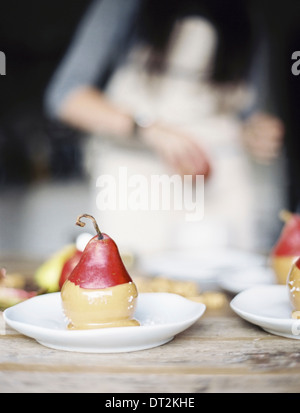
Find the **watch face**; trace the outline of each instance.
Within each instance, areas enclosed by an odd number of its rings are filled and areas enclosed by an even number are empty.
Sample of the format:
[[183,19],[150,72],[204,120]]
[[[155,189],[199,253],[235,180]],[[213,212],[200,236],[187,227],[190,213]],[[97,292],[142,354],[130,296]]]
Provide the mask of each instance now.
[[148,128],[149,127],[153,124],[155,120],[154,116],[152,116],[149,114],[137,114],[135,117],[135,121],[138,127],[144,128]]

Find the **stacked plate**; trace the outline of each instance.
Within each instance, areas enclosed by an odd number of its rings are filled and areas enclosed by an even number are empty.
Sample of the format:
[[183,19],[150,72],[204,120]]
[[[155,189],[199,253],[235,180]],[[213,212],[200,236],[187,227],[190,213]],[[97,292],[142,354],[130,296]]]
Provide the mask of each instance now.
[[259,283],[273,283],[274,278],[273,273],[268,267],[266,257],[261,255],[233,249],[218,249],[214,250],[208,249],[201,250],[171,251],[149,255],[141,258],[139,263],[141,270],[148,274],[156,276],[164,276],[176,279],[194,281],[200,284],[201,290],[217,288],[221,287],[227,291],[237,293],[250,286]]

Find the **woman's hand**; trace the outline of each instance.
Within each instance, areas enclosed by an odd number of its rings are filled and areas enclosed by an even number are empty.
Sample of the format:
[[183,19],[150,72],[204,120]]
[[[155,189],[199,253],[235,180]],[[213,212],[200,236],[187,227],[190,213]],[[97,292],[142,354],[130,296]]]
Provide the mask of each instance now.
[[201,148],[191,136],[160,124],[155,124],[141,131],[141,140],[149,147],[157,153],[160,157],[173,171],[182,175],[203,175],[208,178],[211,168],[207,156]]

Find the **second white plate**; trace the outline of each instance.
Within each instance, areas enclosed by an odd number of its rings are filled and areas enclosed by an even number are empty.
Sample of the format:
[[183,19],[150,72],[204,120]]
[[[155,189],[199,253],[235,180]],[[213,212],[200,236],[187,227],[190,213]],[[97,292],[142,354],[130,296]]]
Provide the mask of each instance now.
[[175,335],[188,328],[202,316],[205,310],[205,304],[193,302],[175,294],[163,293],[145,293],[139,295],[135,318],[142,324],[137,327],[121,327],[86,330],[68,330],[62,309],[60,293],[51,293],[35,297],[9,308],[4,311],[4,319],[7,324],[19,332],[34,339],[44,346],[60,350],[95,353],[116,353],[143,350],[161,345],[173,339]]
[[234,312],[244,319],[262,328],[269,333],[293,339],[300,339],[300,320],[295,320],[291,318],[292,309],[288,297],[287,287],[284,285],[267,285],[254,287],[241,292],[231,301],[230,305]]

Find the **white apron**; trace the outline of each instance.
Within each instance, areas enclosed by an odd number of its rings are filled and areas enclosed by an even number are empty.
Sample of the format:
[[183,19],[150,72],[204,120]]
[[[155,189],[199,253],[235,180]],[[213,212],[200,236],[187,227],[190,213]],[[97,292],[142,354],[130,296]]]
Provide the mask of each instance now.
[[[236,247],[252,250],[262,249],[256,231],[257,213],[262,214],[269,219],[274,219],[279,209],[280,194],[276,193],[276,179],[272,175],[262,185],[268,187],[266,199],[256,200],[258,192],[264,192],[258,189],[259,183],[253,172],[253,166],[242,144],[240,136],[241,125],[237,115],[238,111],[250,103],[253,95],[243,87],[223,88],[212,87],[206,79],[213,61],[216,39],[215,31],[208,22],[200,18],[187,18],[177,25],[173,45],[168,56],[168,68],[164,74],[159,76],[149,75],[142,69],[147,50],[141,48],[132,52],[126,63],[115,72],[107,89],[107,94],[111,100],[122,107],[129,108],[134,113],[147,113],[163,122],[169,123],[185,131],[189,131],[206,151],[212,163],[211,177],[204,182],[204,217],[198,221],[188,223],[185,210],[133,210],[132,205],[120,205],[120,199],[108,209],[102,208],[100,191],[108,189],[100,185],[99,177],[105,175],[111,176],[113,181],[120,184],[124,203],[124,195],[141,203],[139,197],[140,185],[134,186],[130,178],[135,175],[143,176],[149,184],[152,175],[171,174],[157,156],[141,148],[125,148],[119,145],[106,143],[98,137],[91,138],[87,154],[87,166],[91,176],[91,210],[97,217],[101,228],[115,239],[120,246],[141,254],[163,249],[201,247]],[[258,206],[258,202],[263,204],[263,208]]]

